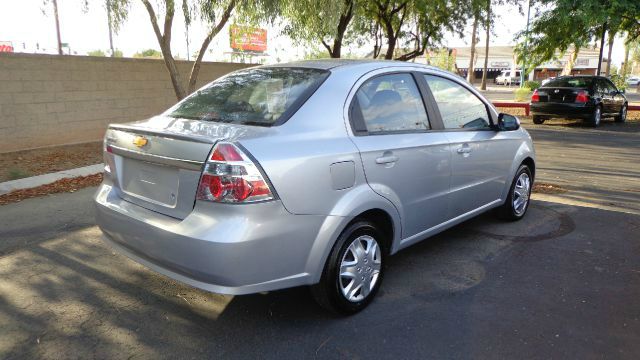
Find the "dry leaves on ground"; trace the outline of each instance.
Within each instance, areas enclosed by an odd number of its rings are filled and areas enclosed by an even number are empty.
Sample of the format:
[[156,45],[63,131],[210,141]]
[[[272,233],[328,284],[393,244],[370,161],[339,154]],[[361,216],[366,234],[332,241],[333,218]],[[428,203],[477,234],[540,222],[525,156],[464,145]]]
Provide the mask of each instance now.
[[0,196],[0,205],[19,202],[25,199],[43,196],[50,194],[66,192],[73,192],[86,187],[96,186],[99,185],[102,181],[103,174],[96,174],[82,177],[68,178],[59,180],[52,183],[28,189],[15,190],[9,193]]

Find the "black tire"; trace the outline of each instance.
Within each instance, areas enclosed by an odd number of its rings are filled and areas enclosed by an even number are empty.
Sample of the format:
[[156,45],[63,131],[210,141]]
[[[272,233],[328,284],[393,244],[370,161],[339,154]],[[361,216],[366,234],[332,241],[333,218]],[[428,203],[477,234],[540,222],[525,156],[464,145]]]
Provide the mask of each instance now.
[[[503,219],[511,221],[516,221],[522,219],[525,215],[530,203],[529,199],[533,185],[533,178],[531,170],[528,165],[522,164],[518,169],[514,178],[512,181],[507,198],[502,206],[498,210],[499,216]],[[516,195],[515,189],[519,179],[522,174],[527,174],[529,181],[529,188],[524,208],[520,209],[516,209],[514,202]]]
[[532,119],[534,124],[543,124],[545,120],[546,119],[541,116],[534,115]]
[[622,123],[626,122],[627,112],[627,104],[624,104],[620,111],[619,116],[618,114],[615,118],[615,122]]
[[598,105],[595,109],[593,113],[590,118],[586,121],[587,125],[594,128],[599,126],[601,121],[602,115],[602,110],[601,106]]
[[[362,310],[372,301],[379,289],[383,279],[384,269],[384,258],[387,253],[384,243],[381,231],[371,222],[364,220],[357,220],[346,228],[338,238],[331,251],[324,267],[321,278],[319,283],[311,286],[311,292],[317,303],[326,309],[332,312],[343,315],[349,315],[354,314]],[[363,236],[369,236],[375,239],[378,246],[380,263],[380,267],[378,275],[373,287],[366,297],[359,301],[351,301],[342,293],[339,274],[340,266],[343,259],[350,245]]]

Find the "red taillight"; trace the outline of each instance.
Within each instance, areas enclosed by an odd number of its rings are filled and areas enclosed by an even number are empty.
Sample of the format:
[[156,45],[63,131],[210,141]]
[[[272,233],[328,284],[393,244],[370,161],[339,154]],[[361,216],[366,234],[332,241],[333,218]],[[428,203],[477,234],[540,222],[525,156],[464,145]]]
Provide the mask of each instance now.
[[531,102],[539,102],[540,100],[539,94],[537,88],[533,93],[531,98]]
[[214,148],[210,160],[206,163],[197,192],[197,199],[210,201],[235,203],[260,201],[273,199],[273,194],[257,166],[237,147],[230,143],[218,143]]
[[586,91],[580,91],[577,95],[575,101],[575,102],[580,103],[584,103],[588,102],[589,98],[588,92]]
[[232,144],[222,143],[215,147],[215,149],[210,159],[213,161],[243,161],[243,159],[236,149]]

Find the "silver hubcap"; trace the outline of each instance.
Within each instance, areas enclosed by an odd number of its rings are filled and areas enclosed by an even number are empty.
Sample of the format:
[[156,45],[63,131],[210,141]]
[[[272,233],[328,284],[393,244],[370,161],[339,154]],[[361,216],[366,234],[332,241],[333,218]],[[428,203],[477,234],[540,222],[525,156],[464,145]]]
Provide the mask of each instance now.
[[596,107],[595,118],[595,123],[598,124],[600,123],[601,115],[601,111],[599,107],[597,109]]
[[621,120],[625,120],[627,113],[627,108],[625,105],[622,109],[621,116]]
[[381,258],[380,249],[375,239],[368,235],[364,235],[357,238],[350,244],[345,253],[340,264],[339,281],[340,290],[345,298],[352,302],[357,302],[366,298],[374,288],[378,280],[381,267]]
[[513,207],[516,215],[522,215],[526,209],[530,194],[530,190],[531,184],[529,175],[526,173],[522,173],[518,178],[515,185],[513,193]]

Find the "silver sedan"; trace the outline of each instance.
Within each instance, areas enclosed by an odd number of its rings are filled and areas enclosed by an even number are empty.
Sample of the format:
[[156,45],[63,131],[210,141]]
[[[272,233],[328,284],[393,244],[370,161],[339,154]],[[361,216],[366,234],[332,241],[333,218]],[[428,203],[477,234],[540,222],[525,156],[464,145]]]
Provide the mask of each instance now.
[[531,138],[514,116],[499,113],[481,94],[459,77],[435,68],[403,62],[327,60],[264,66],[233,72],[203,87],[161,115],[140,122],[110,125],[104,139],[105,178],[95,197],[98,223],[108,243],[134,260],[162,274],[207,291],[240,295],[309,284],[320,305],[343,314],[358,312],[371,302],[381,285],[386,257],[494,207],[504,219],[519,220],[526,214],[535,172],[535,155]]

